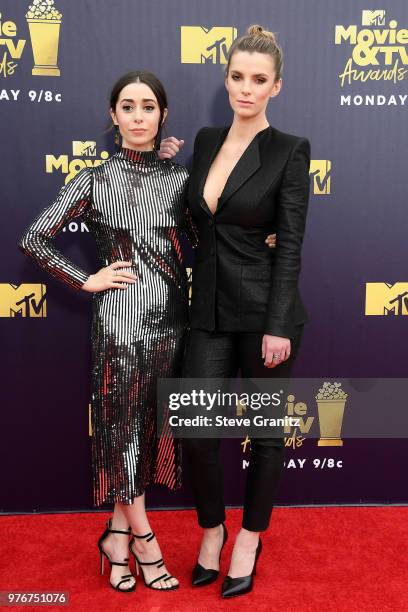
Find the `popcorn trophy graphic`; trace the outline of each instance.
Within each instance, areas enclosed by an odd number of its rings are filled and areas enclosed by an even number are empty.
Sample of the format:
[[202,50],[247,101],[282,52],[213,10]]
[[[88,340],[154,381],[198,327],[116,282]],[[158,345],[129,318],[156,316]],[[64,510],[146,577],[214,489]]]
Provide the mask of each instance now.
[[318,441],[318,446],[343,446],[343,442],[341,438],[341,429],[343,420],[345,404],[348,394],[341,389],[341,383],[334,383],[324,382],[322,388],[320,388],[316,396],[318,410],[320,429],[320,438]]
[[32,70],[32,75],[53,76],[60,76],[60,71],[57,64],[59,39],[60,28],[62,15],[54,6],[54,0],[33,0],[32,4],[30,5],[26,16],[29,27],[34,59],[34,66]]

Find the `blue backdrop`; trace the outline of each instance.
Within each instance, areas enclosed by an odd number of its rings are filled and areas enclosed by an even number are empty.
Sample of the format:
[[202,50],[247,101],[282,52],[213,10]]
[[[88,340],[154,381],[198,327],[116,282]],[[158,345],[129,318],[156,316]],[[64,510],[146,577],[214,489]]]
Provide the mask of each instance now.
[[[405,346],[403,342],[404,318],[407,314],[406,235],[406,114],[408,105],[407,4],[402,0],[383,2],[381,10],[371,11],[361,0],[276,0],[273,4],[267,0],[205,0],[138,0],[73,2],[57,0],[54,7],[39,0],[30,8],[29,1],[0,1],[1,221],[0,333],[2,342],[1,507],[3,512],[92,509],[89,423],[90,331],[90,295],[73,292],[43,272],[17,250],[18,239],[36,214],[54,199],[61,185],[85,165],[98,163],[114,151],[113,134],[105,131],[109,124],[108,95],[113,82],[128,70],[145,68],[154,72],[165,83],[169,99],[168,133],[187,141],[178,161],[190,164],[194,135],[200,127],[226,125],[232,120],[223,83],[224,49],[252,23],[260,23],[277,33],[285,55],[282,92],[269,106],[269,123],[281,130],[310,138],[312,149],[311,180],[312,190],[303,255],[301,291],[310,316],[295,373],[304,377],[405,377]],[[296,448],[288,447],[286,471],[280,492],[280,504],[407,502],[401,475],[408,458],[405,440],[345,440],[342,447],[326,447],[297,436]],[[73,223],[56,239],[59,247],[86,270],[97,271],[93,240],[81,223]],[[228,472],[227,503],[240,504],[248,449],[243,440],[227,441],[224,450]],[[154,487],[147,498],[151,506],[191,506],[191,498],[187,483],[177,493]],[[334,467],[315,469],[313,458],[334,459]]]

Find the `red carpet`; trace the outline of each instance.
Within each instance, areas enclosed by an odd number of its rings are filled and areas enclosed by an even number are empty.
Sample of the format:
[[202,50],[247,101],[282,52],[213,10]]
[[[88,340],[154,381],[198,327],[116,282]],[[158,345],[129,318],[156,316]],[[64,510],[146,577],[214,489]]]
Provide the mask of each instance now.
[[[189,583],[190,572],[196,558],[200,536],[193,511],[164,511],[151,513],[151,523],[158,536],[169,569],[179,578],[181,585],[178,591],[164,593],[149,591],[139,579],[135,593],[119,594],[108,586],[108,576],[100,576],[96,540],[103,530],[107,515],[98,513],[83,514],[31,515],[1,517],[1,557],[0,590],[41,591],[65,590],[70,593],[70,605],[65,607],[52,606],[40,609],[87,611],[123,611],[143,608],[143,612],[165,612],[221,610],[246,610],[286,612],[363,612],[408,611],[408,507],[331,508],[275,508],[270,531],[263,538],[265,546],[259,562],[254,591],[249,595],[223,602],[219,595],[221,580],[207,588],[193,589]],[[226,522],[233,537],[239,526],[240,510],[229,510]],[[221,569],[223,574],[227,571],[233,540],[231,536],[224,551]],[[10,609],[23,610],[36,608],[19,606]]]

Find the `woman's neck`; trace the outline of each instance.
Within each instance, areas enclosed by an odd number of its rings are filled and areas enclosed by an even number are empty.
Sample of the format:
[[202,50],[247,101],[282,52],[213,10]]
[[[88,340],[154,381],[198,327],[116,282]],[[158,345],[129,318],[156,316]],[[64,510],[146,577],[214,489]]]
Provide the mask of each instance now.
[[124,148],[135,151],[140,152],[154,151],[154,143],[152,142],[141,144],[137,146],[131,143],[130,143],[125,139],[123,139],[121,145],[122,148]]
[[229,131],[228,138],[232,140],[249,141],[259,132],[269,127],[269,123],[265,115],[258,117],[247,119],[238,118],[235,114],[231,127]]

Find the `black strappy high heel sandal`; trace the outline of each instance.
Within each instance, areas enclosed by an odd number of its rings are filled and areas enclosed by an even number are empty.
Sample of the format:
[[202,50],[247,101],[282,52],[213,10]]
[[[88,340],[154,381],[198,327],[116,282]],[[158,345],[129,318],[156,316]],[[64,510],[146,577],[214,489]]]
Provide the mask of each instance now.
[[155,536],[154,532],[150,532],[146,534],[141,536],[132,533],[132,538],[129,545],[129,549],[135,560],[136,570],[137,575],[139,575],[139,566],[141,566],[142,571],[142,575],[145,586],[154,590],[159,591],[168,591],[177,589],[179,586],[179,584],[175,585],[170,585],[166,587],[158,587],[152,586],[156,583],[162,580],[167,581],[176,577],[174,577],[166,572],[160,576],[147,583],[144,575],[143,568],[144,565],[156,566],[156,568],[160,568],[164,566],[163,558],[160,558],[159,560],[151,562],[141,562],[138,558],[132,547],[135,538],[141,539],[145,539],[149,543]]
[[[110,533],[123,534],[129,536],[131,533],[130,527],[128,530],[115,530],[111,529],[112,519],[109,519],[107,523],[107,528],[99,539],[97,544],[100,554],[100,572],[102,576],[104,573],[104,561],[105,557],[108,559],[110,566],[128,566],[129,558],[125,558],[123,562],[116,562],[111,560],[109,556],[104,550],[102,546],[103,541],[108,537]],[[133,574],[128,574],[122,575],[120,581],[115,585],[110,582],[111,587],[117,591],[126,593],[135,591],[136,585],[136,581],[130,588],[120,588],[120,585],[126,582],[131,578],[134,578]]]
[[[200,586],[205,586],[210,584],[216,581],[219,575],[219,570],[209,569],[205,568],[197,562],[193,570],[192,579],[192,585],[197,587]],[[222,523],[223,531],[223,542],[219,554],[219,563],[221,558],[221,554],[228,537],[228,533],[224,523]]]

